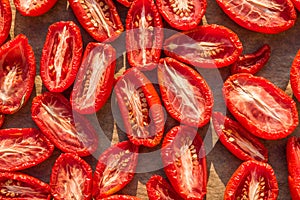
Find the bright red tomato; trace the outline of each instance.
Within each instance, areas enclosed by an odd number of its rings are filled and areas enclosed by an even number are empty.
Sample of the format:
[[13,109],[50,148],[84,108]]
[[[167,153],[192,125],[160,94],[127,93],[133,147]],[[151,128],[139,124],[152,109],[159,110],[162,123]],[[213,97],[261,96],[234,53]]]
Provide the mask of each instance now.
[[141,199],[133,196],[125,195],[114,195],[104,198],[100,198],[96,200],[101,200],[99,199],[104,200],[139,200]]
[[39,16],[46,13],[47,12],[56,4],[57,0],[17,0],[13,0],[15,6],[17,10],[18,11],[24,16]]
[[299,102],[300,100],[300,50],[299,50],[296,55],[292,64],[290,71],[290,82],[292,90],[294,95],[297,99]]
[[291,0],[298,11],[300,11],[300,0]]
[[12,18],[12,13],[11,9],[10,2],[9,0],[1,0],[0,3],[0,10],[1,14],[0,19],[1,23],[0,30],[0,45],[6,40],[9,34],[10,28],[11,28]]

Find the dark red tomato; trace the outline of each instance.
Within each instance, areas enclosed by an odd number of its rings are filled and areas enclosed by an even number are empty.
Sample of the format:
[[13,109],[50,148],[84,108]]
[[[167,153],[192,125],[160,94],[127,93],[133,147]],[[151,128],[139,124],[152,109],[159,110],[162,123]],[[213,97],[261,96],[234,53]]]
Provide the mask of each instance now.
[[300,138],[298,137],[290,137],[287,142],[286,151],[287,160],[289,176],[288,177],[289,186],[292,199],[295,200],[300,199]]
[[26,103],[30,96],[34,85],[34,80],[36,72],[36,66],[34,53],[32,47],[29,45],[27,37],[25,35],[19,34],[17,37],[9,41],[0,47],[0,53],[1,64],[0,77],[0,113],[7,114],[12,114],[18,111]]
[[141,199],[133,196],[125,195],[114,195],[104,198],[100,198],[96,200],[101,200],[99,199],[104,200],[139,200]]
[[148,147],[152,147],[158,145],[162,139],[164,128],[165,119],[160,99],[155,89],[150,80],[136,68],[129,68],[119,79],[116,84],[115,88],[115,92],[125,128],[128,137],[133,144],[138,145],[143,145]]
[[0,173],[0,199],[3,200],[13,200],[11,199],[18,200],[50,200],[50,186],[47,184],[34,177],[22,173],[14,172],[2,172],[4,173]]
[[130,7],[132,3],[134,0],[117,0],[118,2],[127,7]]
[[46,13],[47,12],[56,4],[57,0],[13,0],[15,6],[18,11],[24,16],[39,16]]
[[87,163],[76,154],[68,153],[64,153],[59,156],[55,162],[54,166],[53,166],[51,175],[50,180],[51,193],[55,200],[79,199],[84,200],[91,200],[92,184],[92,170],[88,163]]
[[207,5],[207,4],[206,0],[198,0],[180,1],[158,0],[156,0],[156,4],[158,7],[159,11],[165,20],[173,27],[180,30],[189,30],[195,28],[200,22],[205,13]]
[[229,110],[239,122],[243,126],[253,134],[261,138],[273,140],[284,138],[291,134],[298,124],[298,113],[295,102],[283,91],[268,80],[262,77],[257,77],[247,73],[241,73],[230,76],[225,82],[223,88],[223,93],[225,97],[226,103]]
[[300,11],[300,0],[291,0],[297,10]]
[[264,162],[262,162],[251,160],[252,161],[247,161],[241,164],[231,177],[226,186],[224,197],[224,200],[249,199],[261,199],[259,198],[270,200],[276,200],[278,195],[278,186],[276,178],[274,171],[270,165]]
[[208,68],[218,68],[227,66],[235,62],[241,54],[243,49],[242,44],[239,39],[237,35],[229,29],[225,27],[220,25],[213,24],[211,25],[207,25],[199,26],[192,30],[181,33],[177,33],[165,40],[164,47],[164,51],[167,56],[172,57],[182,62],[193,65],[197,67]]
[[43,94],[34,98],[32,104],[31,110],[32,114],[32,119],[51,142],[58,148],[62,151],[68,153],[76,153],[80,156],[85,156],[89,155],[97,149],[98,143],[98,137],[96,132],[93,127],[87,119],[73,111],[69,102],[62,94],[56,93],[47,92]]
[[247,73],[254,74],[258,72],[268,61],[270,57],[271,51],[270,46],[266,44],[263,45],[263,46],[259,48],[256,52],[250,54],[246,54],[239,57],[239,58],[231,67],[231,74],[242,73]]
[[132,67],[136,67],[140,70],[150,70],[154,68],[157,64],[160,58],[163,41],[163,28],[162,21],[161,17],[153,0],[135,0],[132,4],[128,12],[126,20],[126,45],[128,62]]
[[163,142],[161,151],[162,161],[164,166],[164,170],[174,189],[182,198],[187,199],[203,199],[206,193],[207,179],[206,156],[203,143],[201,138],[196,129],[186,126],[175,126],[169,131],[165,137]]
[[175,191],[171,185],[161,176],[157,175],[153,175],[148,181],[146,185],[147,192],[149,199],[150,200],[183,200]]
[[268,162],[268,151],[266,147],[255,137],[249,132],[245,128],[237,122],[229,118],[224,116],[221,112],[215,112],[212,119],[215,130],[222,144],[233,154],[240,159],[245,161],[250,160],[256,160],[264,162]]
[[1,148],[0,159],[0,171],[14,171],[29,168],[38,164],[49,158],[52,153],[54,149],[54,146],[39,130],[31,128],[24,128],[20,129],[16,128],[9,129],[0,129],[0,144]]
[[124,141],[112,146],[105,151],[99,156],[98,161],[94,175],[93,180],[93,197],[97,199],[101,199],[109,196],[115,193],[120,190],[128,184],[133,178],[137,164],[138,158],[138,150],[139,148],[128,141]]
[[166,109],[171,116],[178,121],[184,124],[191,126],[197,127],[201,127],[208,123],[210,119],[212,111],[213,103],[213,99],[212,92],[203,77],[194,70],[185,64],[181,63],[174,59],[166,57],[168,58],[161,59],[157,70],[158,76],[158,80],[163,101]]
[[1,11],[0,21],[2,22],[0,28],[0,45],[6,40],[9,34],[9,32],[11,27],[12,19],[12,13],[11,9],[10,2],[9,0],[1,0],[0,3],[0,13]]
[[299,50],[296,55],[292,64],[290,71],[290,81],[292,90],[294,95],[297,99],[299,102],[300,100],[300,50]]
[[61,21],[53,24],[49,26],[48,31],[44,45],[41,58],[40,67],[40,72],[43,83],[49,91],[54,92],[62,92],[68,88],[74,81],[76,77],[77,72],[80,65],[83,48],[82,39],[79,27],[75,23],[71,21]]
[[297,16],[293,5],[290,0],[270,0],[266,1],[248,0],[236,0],[232,1],[222,0],[217,0],[217,2],[224,12],[234,21],[241,26],[247,29],[258,32],[270,34],[274,34],[279,33],[286,30],[290,28],[294,25]]
[[74,0],[69,0],[70,5],[75,15],[82,26],[94,39],[100,42],[107,42],[115,40],[119,35],[123,32],[124,28],[116,8],[112,0],[98,0],[100,1],[92,0],[84,0],[80,1]]
[[80,66],[71,96],[71,100],[72,108],[76,111],[82,114],[91,114],[97,112],[105,103],[109,97],[111,93],[113,85],[114,75],[116,64],[116,51],[112,46],[108,44],[94,43],[93,42],[88,44],[85,50],[81,66]]

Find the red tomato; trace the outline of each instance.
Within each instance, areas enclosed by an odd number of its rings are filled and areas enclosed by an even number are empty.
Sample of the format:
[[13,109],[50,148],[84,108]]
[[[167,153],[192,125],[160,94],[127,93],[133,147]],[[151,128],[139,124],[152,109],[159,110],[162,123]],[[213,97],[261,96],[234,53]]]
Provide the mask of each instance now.
[[105,151],[99,156],[98,161],[94,175],[93,180],[93,197],[97,199],[101,199],[109,196],[115,193],[120,190],[128,184],[133,178],[137,164],[138,158],[138,146],[133,145],[128,141],[124,141],[112,146]]
[[291,195],[293,200],[295,200],[300,199],[300,138],[298,137],[290,137],[287,142],[286,151],[287,160],[289,176],[288,177],[289,186]]
[[297,17],[296,12],[292,3],[290,0],[271,0],[265,1],[249,0],[237,0],[233,1],[221,0],[217,0],[217,2],[224,12],[234,21],[241,26],[250,30],[258,32],[270,34],[274,34],[279,33],[288,29],[292,27],[295,23],[296,17]]
[[291,0],[297,10],[300,11],[300,0]]
[[100,42],[106,42],[115,40],[119,35],[123,32],[124,28],[116,8],[112,0],[105,0],[101,1],[91,0],[84,0],[80,1],[74,0],[69,0],[70,5],[75,15],[82,26],[94,39]]
[[92,170],[88,163],[75,154],[70,153],[66,153],[60,155],[57,159],[52,169],[50,180],[51,193],[55,200],[79,199],[83,200],[87,200],[91,199],[92,185]]
[[233,154],[240,159],[245,161],[250,160],[256,160],[264,162],[268,162],[268,151],[266,147],[255,137],[250,133],[241,125],[237,122],[225,116],[219,112],[214,112],[212,117],[214,128],[222,144]]
[[266,44],[263,45],[263,46],[259,48],[256,52],[249,54],[247,54],[240,56],[238,60],[232,65],[231,66],[231,74],[242,73],[247,73],[254,74],[258,72],[268,61],[270,57],[271,51],[270,46]]
[[130,7],[132,3],[134,0],[117,0],[118,2],[127,7]]
[[101,199],[102,200],[139,200],[141,199],[133,196],[125,195],[114,195],[104,198],[99,198],[99,200]]
[[298,113],[295,102],[286,94],[282,90],[266,79],[262,77],[257,77],[247,73],[240,73],[231,76],[226,80],[223,87],[223,91],[228,109],[240,123],[243,126],[253,134],[261,138],[273,140],[284,138],[291,134],[298,124]]
[[0,128],[3,124],[5,119],[5,115],[1,114],[0,115]]
[[242,163],[234,173],[228,182],[225,189],[224,200],[249,199],[258,199],[260,198],[270,200],[276,200],[279,192],[276,177],[274,171],[270,165],[264,162],[255,161],[253,160]]
[[75,79],[81,60],[83,44],[82,43],[82,39],[79,27],[75,23],[71,21],[61,21],[53,24],[49,26],[48,31],[44,45],[41,58],[40,67],[40,72],[43,83],[49,91],[54,92],[62,92],[72,85]]
[[41,1],[33,0],[13,0],[15,6],[18,11],[24,16],[39,16],[46,13],[47,12],[56,4],[57,0],[39,0]]
[[233,63],[237,60],[243,49],[242,44],[239,39],[237,35],[229,29],[225,27],[220,25],[213,24],[211,25],[207,25],[199,26],[192,30],[181,33],[177,33],[165,40],[164,47],[164,51],[166,55],[174,58],[182,62],[193,65],[197,67],[210,68],[218,68],[227,66]]
[[300,49],[297,53],[297,55],[295,57],[290,70],[290,81],[292,90],[294,95],[297,99],[299,102],[300,100]]
[[56,93],[47,92],[43,94],[34,98],[32,104],[31,110],[32,114],[32,119],[51,142],[58,148],[62,151],[68,153],[76,153],[80,156],[85,156],[89,155],[96,150],[98,143],[98,137],[93,127],[86,118],[72,111],[71,105],[67,99],[63,95]]
[[175,190],[182,198],[187,199],[203,199],[206,193],[207,177],[206,160],[206,156],[202,140],[196,129],[191,128],[186,126],[176,126],[169,131],[165,137],[162,145],[161,154],[165,172],[172,185]]
[[26,103],[30,96],[34,85],[34,80],[36,72],[36,66],[34,53],[31,46],[29,45],[27,37],[25,35],[19,34],[17,37],[1,46],[0,51],[0,56],[3,68],[0,71],[0,113],[7,114],[12,114],[18,111]]
[[126,20],[126,45],[128,61],[131,67],[136,67],[140,70],[150,70],[154,68],[157,64],[160,58],[163,40],[163,29],[162,20],[155,4],[153,0],[135,0],[132,4],[128,12]]
[[6,40],[9,34],[11,26],[12,20],[12,13],[11,9],[10,2],[9,0],[1,0],[0,3],[0,10],[1,14],[0,19],[1,23],[0,30],[0,45]]
[[182,123],[190,126],[201,127],[208,123],[210,119],[212,111],[213,103],[213,99],[212,92],[206,82],[196,71],[184,64],[179,62],[174,59],[170,58],[165,58],[160,60],[160,64],[158,67],[158,80],[163,101],[166,109],[173,118]]
[[108,44],[94,43],[89,43],[86,48],[84,53],[83,60],[78,73],[77,78],[75,82],[71,96],[71,100],[72,108],[76,111],[82,114],[91,114],[97,112],[105,103],[109,97],[111,93],[113,85],[114,75],[116,64],[116,52],[114,48]]
[[0,199],[5,200],[15,199],[18,200],[50,200],[50,189],[49,185],[43,182],[38,179],[28,175],[22,173],[14,172],[3,172],[5,173],[0,173]]
[[206,10],[207,4],[206,0],[199,0],[179,1],[157,0],[156,1],[156,3],[158,7],[159,11],[165,20],[173,27],[180,30],[189,30],[194,28],[200,23],[202,18],[204,15]]

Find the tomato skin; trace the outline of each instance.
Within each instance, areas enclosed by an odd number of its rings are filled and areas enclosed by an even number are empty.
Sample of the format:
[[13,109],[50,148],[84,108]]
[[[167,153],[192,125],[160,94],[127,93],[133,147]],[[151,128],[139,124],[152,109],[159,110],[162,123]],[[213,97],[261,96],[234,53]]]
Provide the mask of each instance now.
[[75,23],[71,21],[60,21],[53,24],[49,26],[48,31],[45,42],[43,47],[41,59],[40,64],[40,73],[43,83],[48,90],[52,92],[62,92],[72,85],[76,77],[77,72],[80,64],[83,48],[82,39],[79,27]]
[[300,11],[300,0],[291,0],[297,10]]
[[1,128],[5,120],[5,115],[1,114],[0,115],[0,126]]
[[2,45],[0,49],[0,57],[3,62],[3,69],[0,73],[0,84],[1,92],[1,96],[5,96],[0,99],[0,113],[5,114],[12,114],[16,112],[23,107],[28,100],[31,94],[34,84],[34,80],[36,72],[36,66],[34,53],[32,48],[29,44],[26,36],[20,33],[18,36]]
[[114,195],[104,198],[100,198],[96,200],[101,200],[99,199],[104,200],[139,200],[141,199],[133,196],[125,195]]
[[226,80],[223,86],[223,93],[227,107],[240,124],[252,133],[252,134],[264,139],[273,140],[284,138],[291,134],[298,125],[298,113],[295,102],[283,91],[268,80],[262,77],[258,77],[247,73],[239,73],[231,76]]
[[294,95],[299,102],[300,100],[300,80],[299,82],[300,74],[300,50],[299,50],[296,55],[293,61],[290,71],[290,81],[292,90]]
[[0,3],[0,10],[2,14],[1,15],[0,21],[2,21],[2,27],[0,27],[0,46],[8,37],[11,26],[12,20],[12,13],[10,4],[9,0],[1,0]]
[[[30,17],[39,16],[44,14],[47,12],[56,4],[57,0],[48,0],[38,1],[43,3],[42,4],[38,3],[35,4],[34,1],[30,0],[30,1],[25,3],[24,1],[20,0],[13,0],[15,6],[18,12],[20,12],[21,15],[26,16],[32,16]],[[29,5],[26,5],[26,3],[29,3]]]
[[130,7],[133,1],[134,0],[117,0],[117,1],[126,7]]

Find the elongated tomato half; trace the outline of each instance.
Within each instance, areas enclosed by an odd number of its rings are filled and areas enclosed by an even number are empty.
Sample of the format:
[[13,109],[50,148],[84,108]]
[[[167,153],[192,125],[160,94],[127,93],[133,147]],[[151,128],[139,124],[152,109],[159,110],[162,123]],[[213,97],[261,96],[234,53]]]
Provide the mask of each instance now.
[[10,4],[9,0],[1,0],[0,3],[0,13],[1,11],[0,21],[2,22],[0,26],[0,45],[6,40],[9,34],[9,32],[11,27],[12,19],[12,13]]
[[165,119],[160,99],[154,87],[148,78],[137,69],[135,68],[131,68],[126,71],[122,77],[120,77],[115,87],[115,92],[127,135],[131,142],[136,145],[142,145],[146,146],[151,147],[158,145],[161,141],[164,129],[164,125]]
[[213,24],[207,25],[199,26],[192,30],[183,32],[181,33],[177,33],[165,40],[164,47],[164,51],[167,56],[174,58],[182,62],[193,65],[197,67],[208,68],[218,68],[227,66],[235,62],[238,58],[242,52],[243,48],[241,43],[238,37],[234,32],[227,28],[220,25]]
[[296,17],[297,17],[296,12],[292,3],[290,0],[233,0],[229,1],[225,0],[217,0],[217,2],[224,12],[234,21],[241,26],[250,30],[263,33],[274,34],[279,33],[288,29],[292,27],[295,23]]
[[115,40],[122,32],[124,28],[118,13],[115,5],[112,0],[84,0],[80,1],[74,0],[69,0],[70,5],[76,17],[84,29],[96,40],[100,42],[107,42]]
[[295,102],[283,91],[268,80],[262,77],[257,77],[247,73],[241,73],[230,76],[225,82],[223,88],[223,92],[226,102],[226,104],[229,110],[240,123],[243,126],[253,134],[261,138],[273,140],[284,138],[291,134],[298,124],[298,114]]
[[99,156],[98,161],[94,175],[93,180],[93,197],[96,199],[107,197],[115,193],[120,190],[128,184],[133,178],[135,171],[138,159],[138,150],[139,148],[128,141],[124,141],[116,144],[110,147]]
[[163,29],[162,20],[160,15],[153,0],[135,0],[132,4],[128,12],[126,20],[126,45],[128,62],[132,67],[136,67],[140,70],[150,70],[157,66],[157,64],[160,58],[163,41]]
[[91,114],[97,112],[105,103],[109,97],[111,93],[113,85],[114,75],[116,64],[116,51],[111,45],[107,44],[95,43],[92,42],[87,45],[83,58],[73,89],[71,96],[71,100],[72,108],[78,112],[82,114]]
[[64,152],[69,153],[76,153],[80,156],[85,156],[89,155],[96,150],[98,143],[98,137],[93,127],[86,118],[72,111],[71,105],[67,99],[63,95],[58,93],[47,92],[43,94],[34,98],[32,104],[31,110],[32,114],[32,119],[51,142],[58,148]]
[[0,199],[7,200],[11,199],[22,200],[46,200],[50,199],[50,186],[47,184],[34,177],[22,173],[14,172],[2,172],[4,173],[0,173]]
[[64,153],[59,156],[56,161],[52,169],[50,180],[51,193],[54,199],[59,200],[74,199],[89,200],[91,199],[92,185],[92,170],[90,166],[81,158],[78,155],[70,153]]
[[134,196],[126,195],[114,195],[104,198],[99,198],[96,200],[101,200],[99,199],[104,200],[140,200],[140,198]]
[[158,76],[158,80],[163,101],[166,109],[171,116],[178,121],[184,124],[191,126],[197,127],[201,127],[208,123],[211,116],[213,104],[213,98],[211,90],[206,82],[203,77],[190,67],[171,58],[167,57],[168,58],[161,59],[157,70]]
[[296,55],[293,61],[290,71],[290,82],[292,90],[294,95],[297,99],[299,102],[300,100],[300,50],[299,50]]
[[256,160],[264,162],[268,162],[268,151],[266,147],[253,135],[245,129],[237,122],[225,116],[219,112],[215,112],[213,115],[213,122],[214,128],[222,144],[233,154],[240,159],[245,161],[250,160]]
[[206,156],[203,143],[201,138],[196,129],[186,126],[175,126],[169,131],[165,137],[162,145],[161,154],[165,172],[172,185],[175,190],[182,198],[187,199],[203,199],[206,193],[207,180],[206,161]]
[[26,103],[30,96],[34,85],[34,79],[36,72],[36,66],[34,53],[31,46],[29,45],[27,37],[25,35],[19,34],[17,37],[1,46],[0,51],[0,113],[7,114],[12,114],[16,112]]
[[71,21],[61,21],[53,24],[49,27],[42,53],[40,65],[40,72],[43,83],[49,91],[54,92],[62,92],[72,85],[76,77],[77,72],[80,65],[83,48],[82,39],[79,27],[75,23]]
[[15,6],[18,12],[19,12],[24,16],[39,16],[46,13],[47,12],[56,4],[57,0],[38,0],[40,1],[34,0],[13,0]]
[[249,199],[261,199],[276,200],[278,195],[278,186],[276,178],[274,171],[270,165],[264,162],[262,162],[251,160],[252,161],[247,161],[241,164],[231,177],[226,186],[224,197],[224,200]]

